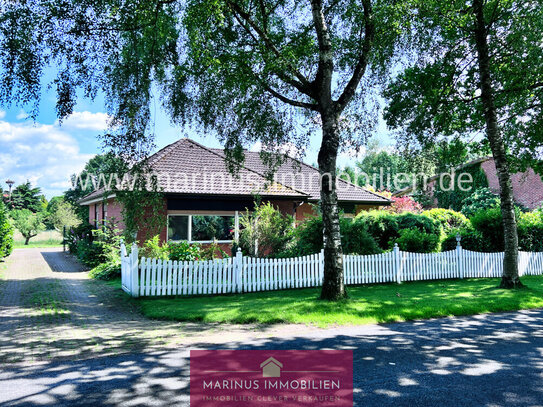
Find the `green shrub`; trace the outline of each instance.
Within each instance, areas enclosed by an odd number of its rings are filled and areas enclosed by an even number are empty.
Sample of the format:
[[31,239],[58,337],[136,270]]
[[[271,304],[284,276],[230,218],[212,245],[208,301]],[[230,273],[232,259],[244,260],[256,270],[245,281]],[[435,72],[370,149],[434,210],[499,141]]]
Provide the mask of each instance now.
[[90,269],[89,276],[92,278],[102,280],[111,280],[115,278],[119,278],[121,275],[121,266],[120,262],[107,262],[98,265],[91,270]]
[[457,246],[457,242],[456,238],[459,234],[461,238],[461,245],[464,249],[473,251],[482,252],[490,252],[494,251],[491,246],[488,242],[483,236],[480,232],[472,229],[465,229],[463,230],[454,230],[442,241],[441,248],[442,251],[454,250]]
[[[323,247],[323,222],[321,216],[308,218],[296,228],[294,243],[289,249],[281,254],[281,257],[291,257],[308,255],[320,252]],[[382,252],[375,240],[367,231],[364,224],[348,218],[340,217],[340,228],[343,251],[346,254],[374,254]]]
[[240,218],[240,227],[239,242],[236,244],[241,248],[243,253],[258,257],[272,257],[284,252],[292,242],[294,231],[294,220],[292,216],[284,215],[270,203],[265,203],[255,208],[252,212],[246,211]]
[[167,242],[161,243],[159,235],[155,235],[155,236],[145,241],[140,252],[141,256],[148,258],[154,258],[164,260],[168,260],[170,251],[169,245]]
[[439,208],[435,208],[422,212],[422,215],[426,216],[439,222],[445,234],[448,235],[452,230],[463,229],[470,229],[470,223],[467,217],[461,213],[449,209]]
[[416,229],[427,234],[441,236],[441,226],[439,222],[426,216],[419,214],[409,213],[405,212],[400,214],[389,213],[385,211],[370,211],[368,212],[362,212],[355,218],[355,222],[360,222],[382,250],[390,250],[393,244],[400,236],[400,231],[406,229]]
[[465,216],[470,217],[474,215],[479,211],[494,208],[500,206],[500,198],[495,194],[491,192],[489,188],[485,187],[477,189],[471,194],[465,198],[462,202],[462,206],[461,211]]
[[518,227],[519,249],[525,251],[530,251],[539,252],[543,251],[543,214],[541,210],[536,210],[532,212],[521,213],[518,219]]
[[382,253],[381,249],[373,237],[368,232],[364,224],[360,221],[343,218],[340,222],[341,237],[343,250],[344,254],[353,254],[364,255]]
[[197,244],[191,244],[186,241],[180,241],[182,242],[169,243],[169,259],[176,261],[192,261],[201,260],[202,256],[201,251],[201,247]]
[[395,241],[401,250],[406,251],[420,253],[438,252],[440,245],[440,236],[436,234],[427,233],[416,228],[409,228],[407,229],[403,229],[399,231],[399,236]]
[[[478,231],[486,241],[490,251],[497,252],[504,251],[504,240],[502,216],[500,207],[492,207],[492,208],[480,210],[470,217],[470,221],[474,229]],[[520,213],[517,213],[517,219],[518,217]]]
[[120,255],[120,246],[121,236],[119,230],[115,228],[114,223],[101,229],[95,230],[92,233],[92,241],[89,237],[77,241],[76,246],[76,255],[81,262],[87,266],[93,268],[101,264],[119,261]]
[[5,257],[11,254],[13,247],[13,228],[8,220],[7,211],[2,201],[0,199],[0,260]]

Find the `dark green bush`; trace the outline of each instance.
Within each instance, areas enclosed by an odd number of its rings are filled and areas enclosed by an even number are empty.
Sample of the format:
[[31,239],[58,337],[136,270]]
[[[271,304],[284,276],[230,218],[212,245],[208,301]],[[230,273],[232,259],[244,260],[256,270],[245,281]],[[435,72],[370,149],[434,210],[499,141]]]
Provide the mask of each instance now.
[[500,198],[495,194],[491,192],[489,188],[484,187],[477,189],[462,201],[462,206],[461,211],[465,216],[470,217],[474,215],[481,210],[485,210],[501,206],[500,205]]
[[400,214],[396,214],[383,211],[361,212],[356,218],[355,222],[359,223],[377,243],[382,250],[387,250],[391,249],[394,243],[400,236],[400,231],[406,229],[416,229],[427,234],[441,236],[441,226],[439,222],[424,215],[405,212]]
[[2,201],[0,199],[0,260],[5,257],[11,254],[13,247],[13,228],[8,220],[7,211]]
[[373,237],[367,231],[363,223],[355,220],[347,219],[343,218],[340,224],[343,252],[347,254],[355,254],[364,255],[381,253],[382,251]]
[[481,233],[475,230],[471,229],[467,229],[463,230],[453,230],[443,241],[441,245],[441,250],[444,251],[453,250],[457,247],[457,242],[456,238],[458,234],[461,236],[461,244],[464,249],[473,251],[482,252],[490,252],[494,251],[491,246]]
[[[474,229],[480,233],[487,243],[490,251],[499,252],[504,250],[504,241],[503,226],[501,210],[498,206],[493,208],[480,210],[473,215],[470,219],[470,221]],[[519,213],[517,213],[517,219],[518,217]]]
[[537,210],[532,212],[521,213],[518,220],[519,249],[525,251],[532,251],[539,252],[543,251],[543,214],[541,210]]
[[121,266],[120,262],[107,262],[98,265],[89,272],[89,276],[92,278],[102,280],[111,280],[115,278],[119,278],[121,275]]
[[[290,257],[307,255],[317,253],[321,251],[323,247],[323,222],[321,217],[312,217],[307,219],[296,228],[294,243],[287,251],[281,253],[281,257]],[[340,227],[343,250],[344,254],[374,254],[382,252],[376,242],[365,228],[364,224],[352,219],[340,217]]]
[[399,230],[399,238],[395,241],[401,250],[406,251],[420,253],[424,253],[435,252],[439,250],[440,242],[440,236],[436,234],[427,233],[416,228],[410,228],[406,229]]

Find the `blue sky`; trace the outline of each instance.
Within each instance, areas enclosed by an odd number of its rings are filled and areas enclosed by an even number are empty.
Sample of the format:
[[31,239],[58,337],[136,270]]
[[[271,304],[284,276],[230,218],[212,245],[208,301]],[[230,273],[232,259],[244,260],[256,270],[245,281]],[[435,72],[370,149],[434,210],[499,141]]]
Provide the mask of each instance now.
[[[44,91],[40,105],[39,114],[35,121],[27,117],[25,110],[18,107],[4,108],[0,105],[0,180],[2,188],[7,189],[5,180],[9,178],[19,184],[29,179],[34,186],[39,186],[48,199],[68,189],[70,185],[70,175],[81,171],[87,161],[95,155],[101,153],[101,146],[98,137],[106,129],[108,116],[104,113],[103,99],[99,98],[94,101],[80,98],[74,110],[74,114],[61,124],[57,120],[55,112],[55,94],[50,91]],[[205,145],[212,147],[220,147],[220,143],[213,136],[196,133],[172,124],[157,102],[152,108],[157,150],[186,135]],[[310,164],[316,163],[321,134],[315,134],[303,160]],[[382,119],[375,133],[378,138],[387,144],[392,143]],[[353,163],[357,158],[353,153],[342,152],[337,162],[341,166]],[[257,150],[259,146],[246,146]]]

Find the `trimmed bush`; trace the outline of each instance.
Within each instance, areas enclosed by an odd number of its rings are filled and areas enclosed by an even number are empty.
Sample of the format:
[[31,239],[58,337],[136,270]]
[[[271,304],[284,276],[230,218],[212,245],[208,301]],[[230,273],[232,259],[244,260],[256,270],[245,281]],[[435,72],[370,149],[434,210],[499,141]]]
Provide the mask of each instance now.
[[416,229],[427,234],[437,236],[438,241],[442,230],[440,223],[435,220],[423,215],[405,212],[401,214],[396,214],[382,211],[361,212],[356,218],[355,222],[360,222],[382,250],[388,250],[392,249],[394,243],[400,236],[400,231],[406,229]]
[[422,216],[423,215],[432,219],[439,222],[445,234],[448,235],[452,230],[463,229],[469,229],[471,226],[469,220],[466,216],[459,212],[454,211],[449,209],[439,208],[435,208],[422,212]]
[[[480,210],[473,215],[470,219],[470,221],[474,229],[480,233],[487,243],[490,251],[497,252],[504,251],[504,241],[503,226],[501,210],[499,207],[494,207],[486,210]],[[517,212],[517,220],[519,217],[520,212]]]
[[403,229],[399,231],[399,237],[396,242],[401,250],[406,251],[420,253],[427,253],[439,251],[440,239],[439,235],[427,233],[415,228],[410,228],[408,229]]

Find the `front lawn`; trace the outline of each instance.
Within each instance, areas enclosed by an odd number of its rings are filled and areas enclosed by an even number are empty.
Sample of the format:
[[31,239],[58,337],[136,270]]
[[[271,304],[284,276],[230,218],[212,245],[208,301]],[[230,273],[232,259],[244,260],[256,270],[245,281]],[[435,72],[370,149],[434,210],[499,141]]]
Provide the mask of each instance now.
[[151,318],[184,321],[222,322],[229,323],[294,323],[315,324],[320,326],[381,323],[457,315],[467,315],[543,307],[543,276],[528,276],[521,279],[529,288],[518,290],[502,290],[497,288],[499,279],[444,280],[425,282],[418,282],[348,287],[350,299],[335,304],[318,300],[320,289],[316,288],[230,295],[168,298],[141,298],[137,300],[144,315]]

